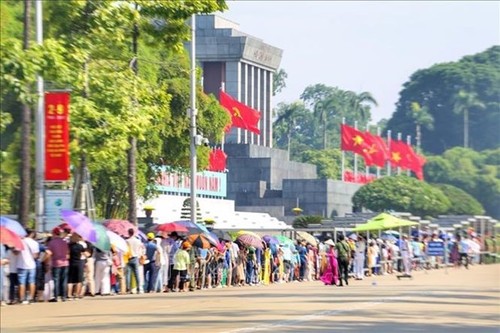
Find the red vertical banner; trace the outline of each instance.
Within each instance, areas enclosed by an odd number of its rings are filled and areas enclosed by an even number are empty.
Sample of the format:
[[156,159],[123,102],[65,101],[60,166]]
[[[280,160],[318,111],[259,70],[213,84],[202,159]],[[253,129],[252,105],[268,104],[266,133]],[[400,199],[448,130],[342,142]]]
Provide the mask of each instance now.
[[70,96],[69,92],[46,92],[45,95],[45,181],[67,181],[69,178],[69,105]]

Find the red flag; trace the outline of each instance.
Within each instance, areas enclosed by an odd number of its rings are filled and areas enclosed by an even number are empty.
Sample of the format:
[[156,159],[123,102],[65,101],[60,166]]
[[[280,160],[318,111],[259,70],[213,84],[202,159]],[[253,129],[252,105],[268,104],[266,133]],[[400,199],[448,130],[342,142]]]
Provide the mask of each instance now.
[[260,131],[258,125],[260,118],[260,113],[257,111],[234,99],[229,95],[222,91],[220,91],[220,103],[227,111],[230,114],[232,122],[232,127],[237,127],[245,129],[260,135]]
[[225,171],[226,167],[227,155],[220,149],[215,149],[210,152],[209,159],[209,163],[208,170],[211,171],[217,172],[221,172]]
[[409,169],[408,166],[408,161],[407,157],[408,153],[408,146],[404,143],[402,141],[396,140],[391,140],[390,143],[390,161],[393,166]]
[[367,140],[366,134],[354,128],[344,124],[341,124],[341,149],[345,151],[352,151],[360,155],[364,158],[366,165],[373,165],[372,157],[369,152],[370,150],[370,141]]
[[367,163],[367,166],[375,165],[380,167],[384,167],[386,162],[389,158],[389,150],[384,140],[379,136],[373,135],[369,132],[365,132],[365,138],[369,148],[367,148],[366,153],[370,155],[372,163]]

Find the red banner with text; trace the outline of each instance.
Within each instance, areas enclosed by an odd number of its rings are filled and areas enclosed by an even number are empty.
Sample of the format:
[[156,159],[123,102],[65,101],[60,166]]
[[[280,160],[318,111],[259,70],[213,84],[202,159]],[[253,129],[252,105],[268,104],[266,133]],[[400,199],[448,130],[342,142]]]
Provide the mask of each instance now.
[[67,181],[69,178],[69,166],[70,161],[69,156],[69,104],[70,96],[69,92],[46,92],[45,95],[45,181]]

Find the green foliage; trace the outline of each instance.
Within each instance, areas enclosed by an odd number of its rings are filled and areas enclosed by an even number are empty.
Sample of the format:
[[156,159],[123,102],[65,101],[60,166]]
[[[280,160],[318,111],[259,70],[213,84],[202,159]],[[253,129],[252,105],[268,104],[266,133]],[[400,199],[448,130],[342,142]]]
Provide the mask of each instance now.
[[500,154],[500,149],[491,150],[487,150],[483,152],[478,152],[464,148],[458,147],[445,151],[442,156],[429,156],[425,168],[425,177],[428,182],[435,183],[440,183],[452,185],[461,189],[472,196],[481,203],[485,210],[487,215],[497,218],[500,217],[500,209],[498,205],[500,201],[500,164],[498,163]]
[[444,184],[433,184],[433,186],[438,187],[446,196],[451,204],[447,214],[454,215],[480,215],[484,214],[484,209],[480,203],[473,197],[464,191],[452,185]]
[[338,149],[328,149],[326,150],[309,150],[302,152],[299,159],[301,162],[313,164],[317,166],[317,170],[318,178],[323,179],[341,179],[341,151]]
[[393,210],[391,211],[408,212],[417,216],[435,216],[446,213],[450,207],[450,201],[439,189],[434,187],[429,184],[407,176],[386,176],[378,179],[360,188],[353,197],[353,205],[359,208],[363,207],[376,212]]
[[302,228],[307,228],[309,224],[320,224],[323,218],[322,216],[308,215],[303,215],[305,216],[300,216],[294,219],[292,226],[299,229]]
[[[167,163],[175,168],[189,166],[189,132],[186,111],[189,104],[190,66],[183,44],[190,36],[190,28],[185,21],[193,14],[221,11],[228,8],[223,0],[166,1],[125,1],[115,2],[103,1],[55,0],[44,2],[44,46],[34,45],[26,51],[21,48],[22,6],[17,2],[2,2],[2,37],[8,31],[8,38],[2,38],[1,47],[2,105],[7,105],[14,121],[11,128],[19,128],[19,105],[9,101],[12,95],[18,101],[34,103],[36,99],[32,89],[37,73],[43,74],[48,89],[70,88],[72,92],[70,112],[71,116],[70,145],[72,164],[76,170],[81,156],[85,156],[93,182],[97,214],[108,218],[125,216],[128,202],[127,165],[127,153],[130,137],[137,137],[137,191],[144,199],[154,195],[157,165]],[[197,106],[198,110],[198,130],[214,142],[219,142],[229,117],[214,98],[204,95],[198,86]],[[131,46],[134,24],[139,28],[139,52],[136,60]],[[208,148],[201,146],[198,150],[199,168],[208,165]],[[11,185],[19,182],[12,174],[8,176]],[[139,76],[134,75],[132,64],[138,64]],[[9,151],[18,143],[11,140],[1,146],[10,144]],[[17,156],[10,156],[13,165],[19,162]],[[6,25],[3,18],[14,23]],[[6,179],[2,173],[2,185]]]
[[420,106],[425,106],[434,120],[433,128],[422,126],[422,147],[424,151],[439,154],[452,147],[464,145],[464,111],[468,112],[469,146],[477,150],[494,149],[500,146],[498,138],[500,119],[500,101],[498,97],[500,93],[500,46],[493,46],[487,50],[472,56],[467,56],[456,62],[437,64],[426,69],[419,70],[412,75],[409,81],[404,84],[396,110],[386,127],[394,132],[401,132],[415,137],[416,131],[414,116],[409,112],[412,103],[417,102]]

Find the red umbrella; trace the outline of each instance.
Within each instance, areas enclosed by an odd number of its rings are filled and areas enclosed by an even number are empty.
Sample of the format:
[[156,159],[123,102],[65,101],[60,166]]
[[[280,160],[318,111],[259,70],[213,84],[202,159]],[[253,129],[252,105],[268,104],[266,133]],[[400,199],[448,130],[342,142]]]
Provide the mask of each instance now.
[[184,226],[175,222],[170,222],[172,223],[166,223],[158,225],[156,228],[157,231],[168,232],[188,232],[188,228],[187,228]]
[[21,238],[17,234],[10,230],[4,227],[0,226],[0,243],[14,248],[18,250],[23,250],[24,248],[24,244]]
[[134,229],[135,232],[137,232],[137,227],[127,220],[111,219],[109,220],[108,220],[103,223],[105,227],[109,230],[114,232],[119,235],[123,237],[129,237],[128,229]]

